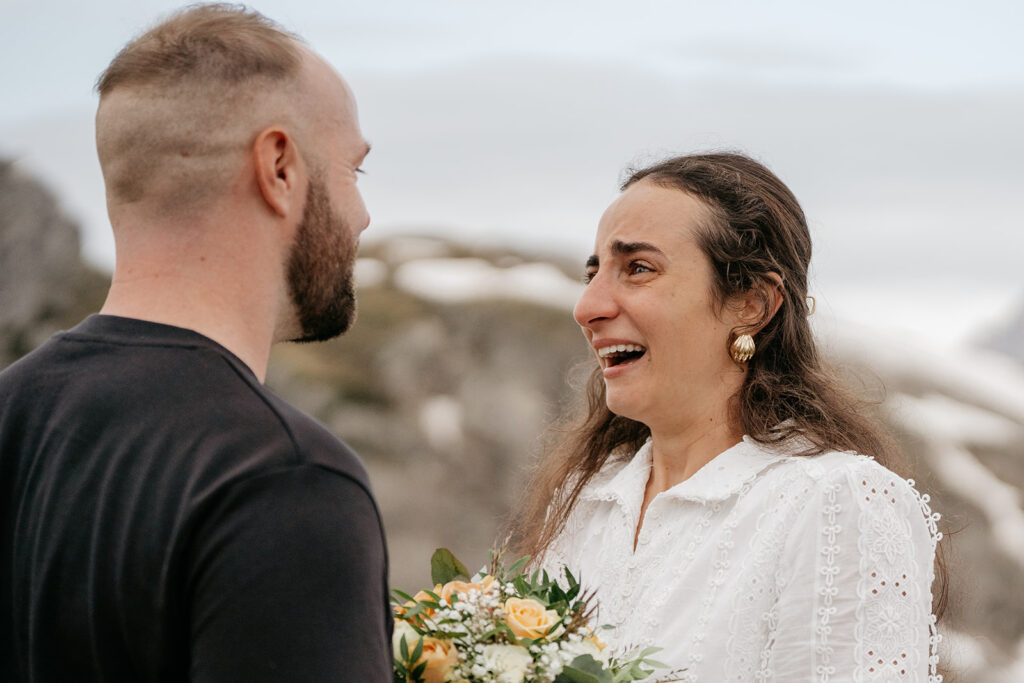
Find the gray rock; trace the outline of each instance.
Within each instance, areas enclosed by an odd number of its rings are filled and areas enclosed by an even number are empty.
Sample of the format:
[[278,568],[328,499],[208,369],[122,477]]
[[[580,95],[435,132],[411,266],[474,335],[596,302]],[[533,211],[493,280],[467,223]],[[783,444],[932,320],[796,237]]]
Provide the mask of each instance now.
[[0,368],[5,366],[41,343],[54,332],[77,321],[76,316],[98,307],[97,296],[107,278],[88,269],[81,261],[79,235],[76,225],[62,212],[54,195],[37,180],[25,174],[9,161],[0,161]]

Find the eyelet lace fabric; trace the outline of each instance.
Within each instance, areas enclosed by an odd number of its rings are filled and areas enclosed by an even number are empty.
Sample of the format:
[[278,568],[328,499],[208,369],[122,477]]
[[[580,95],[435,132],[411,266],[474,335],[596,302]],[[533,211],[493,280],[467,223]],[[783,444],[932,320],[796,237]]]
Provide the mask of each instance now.
[[608,464],[586,488],[564,530],[543,559],[549,572],[564,564],[587,586],[596,589],[599,605],[598,621],[616,627],[606,638],[619,652],[650,645],[663,648],[655,657],[676,670],[675,677],[689,682],[897,681],[938,683],[936,649],[940,639],[931,611],[938,515],[930,510],[928,497],[868,457],[836,452],[810,457],[792,456],[744,439],[687,480],[652,500],[633,548],[643,493],[652,462],[649,443],[630,460]]

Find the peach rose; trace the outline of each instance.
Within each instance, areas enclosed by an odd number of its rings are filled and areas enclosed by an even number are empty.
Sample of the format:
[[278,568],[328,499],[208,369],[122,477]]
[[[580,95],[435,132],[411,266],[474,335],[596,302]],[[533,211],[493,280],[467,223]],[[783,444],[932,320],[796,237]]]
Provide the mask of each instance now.
[[406,662],[407,667],[411,669],[423,662],[427,662],[423,675],[425,683],[445,683],[450,680],[450,676],[458,661],[458,655],[453,642],[420,635],[406,623],[400,621],[395,624],[393,639],[394,654],[397,659],[401,659],[401,641],[404,636],[408,652],[412,653],[422,638],[423,644],[422,656],[415,662]]
[[561,619],[556,611],[544,608],[542,604],[532,599],[510,598],[505,602],[506,622],[513,632],[518,638],[535,639],[546,637],[550,639],[555,638],[563,632],[564,628],[561,624]]
[[426,668],[423,674],[425,683],[445,683],[450,680],[450,676],[458,661],[458,655],[454,645],[451,641],[437,639],[430,637],[423,637],[423,654],[420,661],[426,661]]
[[452,604],[452,598],[455,593],[465,596],[472,590],[477,590],[483,592],[489,589],[495,582],[494,577],[487,575],[480,582],[472,583],[455,580],[447,583],[437,591],[443,601]]
[[[429,595],[426,590],[421,590],[414,595],[412,601],[408,601],[402,606],[395,605],[393,609],[396,617],[403,618],[409,608],[413,607],[416,603],[424,601],[434,601],[434,598]],[[412,620],[419,622],[423,616],[431,616],[435,611],[428,608],[419,613],[418,618]],[[442,588],[441,584],[437,584],[432,592],[439,594]]]

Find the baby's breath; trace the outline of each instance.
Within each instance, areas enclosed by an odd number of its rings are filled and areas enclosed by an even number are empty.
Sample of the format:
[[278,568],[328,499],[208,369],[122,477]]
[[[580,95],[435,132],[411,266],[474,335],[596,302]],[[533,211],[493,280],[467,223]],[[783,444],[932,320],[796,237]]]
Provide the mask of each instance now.
[[[395,595],[396,619],[407,622],[419,637],[434,638],[451,644],[458,658],[447,673],[447,679],[474,683],[552,683],[564,672],[586,661],[588,667],[600,666],[599,683],[626,683],[647,678],[652,671],[640,667],[652,665],[646,658],[649,652],[621,661],[607,658],[593,639],[592,618],[597,608],[593,593],[583,591],[576,579],[566,568],[557,581],[545,572],[526,573],[527,557],[505,569],[499,552],[492,556],[491,573],[472,582],[448,583],[436,591],[425,592],[428,598],[418,600],[397,591]],[[396,679],[416,683],[423,680],[422,661],[404,661],[396,644]],[[541,626],[532,625],[533,631],[514,620],[510,614],[522,614],[523,604],[533,608]],[[437,564],[442,567],[465,568],[450,553]],[[416,643],[408,643],[404,651],[409,659],[417,655]],[[511,597],[517,599],[511,611],[505,607]]]

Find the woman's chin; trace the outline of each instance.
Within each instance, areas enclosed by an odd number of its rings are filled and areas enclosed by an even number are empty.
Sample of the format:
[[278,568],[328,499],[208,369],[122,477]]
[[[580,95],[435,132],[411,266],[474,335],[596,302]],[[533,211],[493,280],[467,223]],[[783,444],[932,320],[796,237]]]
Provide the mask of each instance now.
[[640,422],[644,422],[643,418],[644,412],[638,405],[636,401],[624,396],[619,396],[609,392],[606,396],[606,403],[609,410],[617,416]]

